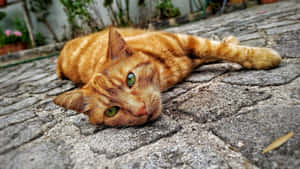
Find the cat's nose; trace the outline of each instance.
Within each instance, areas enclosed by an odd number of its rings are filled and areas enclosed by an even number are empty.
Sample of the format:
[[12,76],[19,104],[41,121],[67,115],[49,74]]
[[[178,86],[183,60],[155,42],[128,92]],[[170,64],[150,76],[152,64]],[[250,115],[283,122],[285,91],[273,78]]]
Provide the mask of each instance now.
[[138,116],[147,115],[146,108],[145,110],[145,105],[144,105],[141,107],[140,108],[135,114]]

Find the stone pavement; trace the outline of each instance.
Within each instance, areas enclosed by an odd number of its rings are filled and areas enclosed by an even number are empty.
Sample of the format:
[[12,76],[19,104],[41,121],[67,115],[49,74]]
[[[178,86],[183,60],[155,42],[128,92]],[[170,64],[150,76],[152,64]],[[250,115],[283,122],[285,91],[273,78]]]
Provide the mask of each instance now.
[[[187,33],[212,38],[222,38],[230,34],[237,36],[242,44],[272,47],[279,51],[284,58],[280,67],[266,71],[244,70],[239,65],[227,63],[217,63],[202,66],[195,70],[192,75],[168,91],[162,94],[164,108],[162,117],[157,121],[138,127],[112,128],[90,125],[84,115],[55,106],[51,101],[56,95],[75,88],[71,81],[57,79],[55,72],[55,57],[0,70],[0,169],[58,169],[62,168],[71,169],[82,169],[105,168],[111,169],[126,168],[195,168],[241,168],[245,169],[264,168],[300,168],[300,1],[283,1],[282,2],[253,8],[169,29],[166,31]],[[262,150],[279,137],[291,131],[296,134],[278,149],[262,155]]]

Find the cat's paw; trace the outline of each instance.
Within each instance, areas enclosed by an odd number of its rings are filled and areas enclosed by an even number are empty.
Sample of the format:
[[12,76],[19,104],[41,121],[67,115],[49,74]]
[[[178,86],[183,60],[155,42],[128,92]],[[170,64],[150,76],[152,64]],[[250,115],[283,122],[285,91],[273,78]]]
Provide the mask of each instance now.
[[269,69],[279,65],[281,62],[281,57],[275,50],[268,48],[261,48],[258,50],[256,50],[254,56],[252,56],[245,60],[242,64],[245,67],[251,69]]
[[232,44],[237,45],[239,44],[239,42],[237,38],[233,36],[226,36],[222,41],[222,43]]

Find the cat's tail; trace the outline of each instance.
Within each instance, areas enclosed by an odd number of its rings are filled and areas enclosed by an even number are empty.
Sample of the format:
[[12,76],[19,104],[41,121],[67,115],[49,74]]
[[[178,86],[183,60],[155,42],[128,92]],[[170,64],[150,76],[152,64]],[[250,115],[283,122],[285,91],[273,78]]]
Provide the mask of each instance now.
[[241,64],[243,67],[251,69],[268,69],[276,66],[281,63],[281,57],[275,50],[268,48],[251,47],[238,45],[238,41],[234,37],[228,38],[220,42],[198,37],[180,34],[179,37],[182,43],[189,52],[192,52],[193,55],[198,57],[202,59],[220,59]]

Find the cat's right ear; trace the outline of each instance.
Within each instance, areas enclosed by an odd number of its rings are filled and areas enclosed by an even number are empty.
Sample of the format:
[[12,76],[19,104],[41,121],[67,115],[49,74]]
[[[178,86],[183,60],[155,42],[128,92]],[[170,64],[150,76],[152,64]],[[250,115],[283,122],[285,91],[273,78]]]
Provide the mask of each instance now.
[[108,51],[107,56],[110,60],[114,60],[121,57],[128,57],[134,54],[133,53],[133,52],[128,45],[121,35],[115,28],[111,27],[109,27],[109,34],[108,47]]
[[70,91],[57,96],[53,101],[55,104],[65,108],[68,109],[74,110],[81,113],[84,113],[87,109],[88,104],[87,99],[88,96],[85,95],[85,91],[82,89],[76,89],[71,91]]

